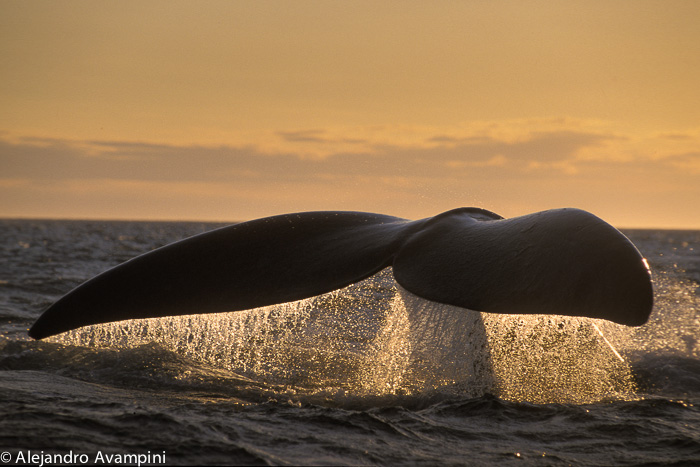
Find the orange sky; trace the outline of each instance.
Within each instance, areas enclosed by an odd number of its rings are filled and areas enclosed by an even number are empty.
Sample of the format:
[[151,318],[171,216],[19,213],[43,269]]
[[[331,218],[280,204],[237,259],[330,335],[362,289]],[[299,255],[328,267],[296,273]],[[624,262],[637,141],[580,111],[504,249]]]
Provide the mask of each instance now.
[[311,210],[363,210],[419,219],[458,206],[481,206],[507,217],[569,205],[589,210],[619,227],[700,228],[700,2],[694,1],[342,1],[1,1],[0,7],[0,217],[239,220],[287,212]]

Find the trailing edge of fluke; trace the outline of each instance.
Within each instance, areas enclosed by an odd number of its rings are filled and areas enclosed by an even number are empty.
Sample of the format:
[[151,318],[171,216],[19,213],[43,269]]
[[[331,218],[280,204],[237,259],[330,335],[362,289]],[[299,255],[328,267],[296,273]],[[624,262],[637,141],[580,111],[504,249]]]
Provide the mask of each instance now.
[[523,314],[552,314],[601,318],[627,325],[641,325],[647,321],[654,301],[649,269],[637,249],[621,232],[588,212],[569,208],[545,211],[508,219],[479,208],[461,208],[416,221],[378,214],[355,212],[304,212],[264,218],[220,228],[163,247],[134,258],[83,283],[46,309],[28,332],[36,340],[87,325],[133,319],[243,310],[302,299],[338,289],[366,278],[391,265],[396,281],[405,289],[425,299],[484,312]]

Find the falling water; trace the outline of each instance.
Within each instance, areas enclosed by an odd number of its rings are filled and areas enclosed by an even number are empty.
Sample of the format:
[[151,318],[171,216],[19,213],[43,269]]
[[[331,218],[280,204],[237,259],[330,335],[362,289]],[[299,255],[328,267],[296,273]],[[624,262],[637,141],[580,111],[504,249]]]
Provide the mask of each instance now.
[[481,313],[423,300],[395,284],[389,270],[340,291],[309,299],[241,312],[136,320],[90,326],[53,338],[58,342],[71,345],[128,348],[155,343],[187,357],[264,383],[294,387],[297,392],[309,394],[317,392],[363,395],[410,394],[451,391],[475,397],[489,392],[508,400],[538,402],[588,402],[613,397],[633,397],[634,385],[629,367],[605,335],[621,335],[618,327],[602,320],[539,315],[504,315]]
[[621,327],[605,321],[561,316],[509,315],[482,313],[423,300],[398,286],[399,291],[384,331],[377,340],[379,355],[373,360],[389,371],[374,371],[383,377],[376,380],[379,386],[413,392],[436,390],[458,391],[474,397],[490,392],[508,400],[538,402],[590,402],[608,398],[632,398],[635,387],[630,367],[604,333],[621,332]]

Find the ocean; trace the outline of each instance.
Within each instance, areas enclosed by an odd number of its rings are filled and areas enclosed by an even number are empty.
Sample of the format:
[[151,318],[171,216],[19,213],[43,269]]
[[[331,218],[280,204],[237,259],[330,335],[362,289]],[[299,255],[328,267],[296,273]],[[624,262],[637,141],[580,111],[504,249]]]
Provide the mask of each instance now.
[[177,240],[218,227],[214,224],[194,223],[33,220],[0,220],[0,462],[9,465],[75,464],[130,465],[536,465],[541,466],[700,465],[700,231],[632,230],[624,232],[647,258],[653,273],[655,305],[650,321],[642,327],[629,328],[601,320],[550,316],[490,315],[424,301],[397,286],[389,269],[345,289],[302,301],[241,312],[128,321],[87,327],[39,341],[29,339],[26,331],[47,306],[85,280],[132,257]]

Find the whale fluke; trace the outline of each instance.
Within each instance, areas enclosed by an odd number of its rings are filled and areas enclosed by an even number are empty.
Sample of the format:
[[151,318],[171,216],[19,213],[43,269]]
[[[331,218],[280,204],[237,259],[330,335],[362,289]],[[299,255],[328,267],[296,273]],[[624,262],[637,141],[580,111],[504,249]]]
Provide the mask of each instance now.
[[244,310],[302,299],[339,289],[366,278],[391,265],[397,282],[408,291],[429,300],[485,312],[570,315],[602,318],[626,325],[641,325],[647,321],[653,305],[653,291],[647,264],[632,243],[618,230],[588,212],[569,208],[546,211],[509,219],[479,208],[461,208],[416,221],[378,214],[353,212],[305,212],[264,218],[217,229],[163,247],[129,260],[85,282],[46,309],[28,332],[36,340],[87,325],[131,319]]

